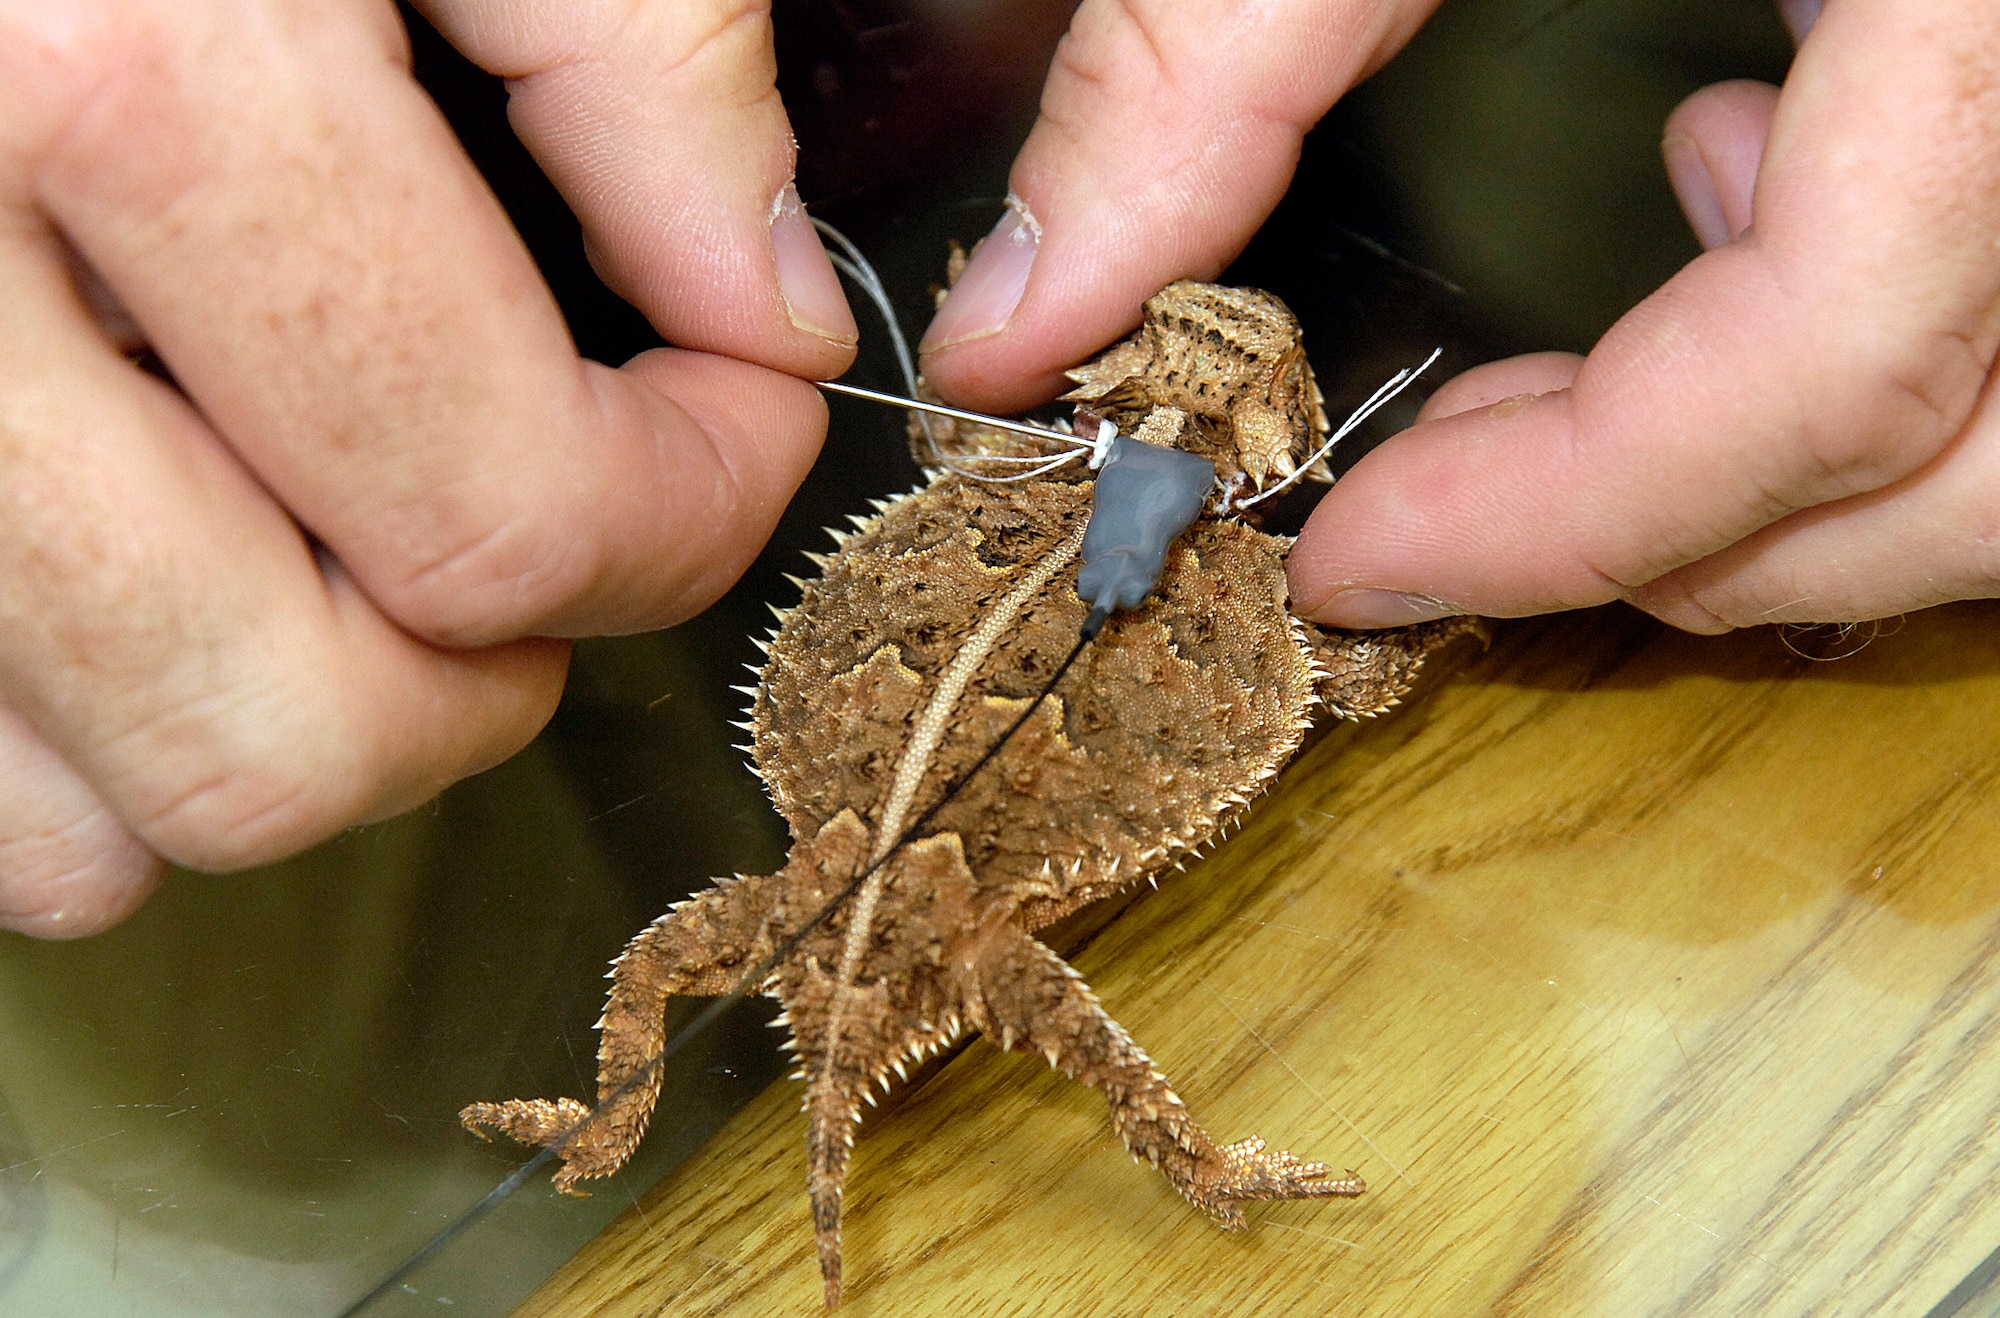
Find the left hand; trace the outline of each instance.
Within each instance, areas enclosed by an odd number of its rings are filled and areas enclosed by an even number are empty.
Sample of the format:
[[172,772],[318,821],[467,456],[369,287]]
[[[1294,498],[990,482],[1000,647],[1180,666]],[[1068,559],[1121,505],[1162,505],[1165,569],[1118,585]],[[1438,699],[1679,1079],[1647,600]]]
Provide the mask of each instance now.
[[[852,359],[854,326],[834,273],[790,184],[793,155],[764,8],[721,0],[419,0],[466,56],[510,80],[510,116],[582,220],[594,262],[679,348],[647,352],[618,370],[581,360],[525,249],[410,70],[410,43],[388,0],[0,0],[0,928],[67,937],[106,928],[139,906],[169,861],[228,870],[281,858],[354,823],[408,808],[525,745],[556,705],[570,637],[660,627],[706,606],[753,559],[817,451],[827,416],[818,392],[797,378],[838,375]],[[177,388],[128,361],[135,338],[150,341]]]

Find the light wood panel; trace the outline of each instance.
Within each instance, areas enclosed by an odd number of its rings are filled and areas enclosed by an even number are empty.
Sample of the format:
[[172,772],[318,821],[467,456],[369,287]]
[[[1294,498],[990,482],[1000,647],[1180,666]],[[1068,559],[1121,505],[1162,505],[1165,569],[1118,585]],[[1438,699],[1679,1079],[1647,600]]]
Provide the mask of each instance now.
[[[1977,603],[1926,612],[1839,662],[1806,662],[1768,631],[1704,639],[1673,634],[1618,609],[1502,627],[1497,645],[1388,720],[1335,732],[1311,749],[1222,851],[1125,911],[1075,963],[1219,1139],[1251,1134],[1367,1175],[1375,1188],[1360,1201],[1254,1207],[1248,1232],[1221,1233],[1117,1147],[1097,1095],[978,1042],[862,1131],[847,1200],[847,1315],[992,1314],[1693,1315],[1924,1314],[2000,1241],[2000,607]],[[821,1309],[807,1213],[799,1086],[779,1084],[574,1260],[522,1309],[527,1315],[814,1314]]]

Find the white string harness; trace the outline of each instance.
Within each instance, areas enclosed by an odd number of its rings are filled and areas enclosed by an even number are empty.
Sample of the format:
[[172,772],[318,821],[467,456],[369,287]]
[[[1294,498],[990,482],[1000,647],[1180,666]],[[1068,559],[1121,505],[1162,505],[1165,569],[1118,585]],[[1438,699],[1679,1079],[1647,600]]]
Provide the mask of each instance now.
[[[1099,420],[1096,435],[1088,439],[1067,428],[1004,419],[920,400],[915,362],[886,289],[876,271],[854,244],[830,224],[814,218],[813,225],[840,250],[828,253],[833,264],[865,293],[884,319],[908,396],[902,397],[834,382],[821,382],[821,388],[915,411],[936,466],[973,480],[996,485],[1044,477],[1081,458],[1093,472],[1102,469],[1120,432],[1110,420]],[[1412,384],[1442,356],[1439,347],[1417,367],[1399,370],[1346,418],[1308,459],[1278,483],[1247,498],[1236,498],[1234,489],[1218,479],[1215,486],[1222,499],[1217,513],[1225,516],[1252,507],[1285,491],[1326,458],[1340,442]],[[939,446],[929,418],[934,414],[977,425],[1019,433],[1064,447],[1055,454],[945,454]],[[994,475],[967,467],[962,463],[987,463],[1028,468],[1008,475]]]

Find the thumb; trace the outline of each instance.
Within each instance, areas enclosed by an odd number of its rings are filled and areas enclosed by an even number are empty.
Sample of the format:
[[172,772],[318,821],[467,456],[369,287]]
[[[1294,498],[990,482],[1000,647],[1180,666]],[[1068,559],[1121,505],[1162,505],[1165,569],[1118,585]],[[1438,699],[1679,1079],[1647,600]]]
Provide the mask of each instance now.
[[1255,5],[1233,0],[1084,0],[1056,53],[1037,121],[1013,168],[1008,212],[975,254],[924,338],[925,371],[943,393],[975,405],[1010,411],[1045,400],[1060,389],[1061,371],[1137,324],[1143,300],[1177,278],[1211,279],[1243,246],[1280,199],[1296,166],[1302,135],[1346,89],[1398,49],[1438,0],[1287,0]]

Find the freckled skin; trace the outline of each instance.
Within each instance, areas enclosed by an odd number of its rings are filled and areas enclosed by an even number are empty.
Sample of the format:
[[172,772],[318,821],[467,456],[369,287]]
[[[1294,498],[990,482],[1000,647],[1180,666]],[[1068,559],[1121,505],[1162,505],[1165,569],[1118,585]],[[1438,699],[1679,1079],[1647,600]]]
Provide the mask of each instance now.
[[[1105,1095],[1120,1139],[1224,1227],[1240,1227],[1248,1200],[1360,1195],[1365,1184],[1250,1139],[1218,1145],[1075,972],[1032,935],[1053,920],[1172,866],[1214,839],[1294,754],[1319,703],[1345,718],[1376,715],[1403,696],[1429,652],[1476,627],[1462,618],[1389,632],[1325,633],[1287,611],[1283,541],[1239,521],[1203,518],[1173,548],[1153,599],[1113,620],[1007,746],[781,965],[765,990],[782,1001],[807,1092],[809,1187],[828,1306],[840,1300],[840,1199],[864,1096],[903,1068],[976,1029],[1004,1048],[1032,1051]],[[988,485],[945,471],[849,536],[775,634],[751,710],[755,763],[795,839],[791,858],[778,874],[721,881],[642,930],[616,962],[600,1047],[599,1117],[562,1148],[558,1188],[617,1170],[637,1144],[657,1096],[666,998],[726,993],[867,867],[1016,720],[1074,644],[1087,611],[1076,593],[1075,549],[1090,508],[1090,485],[1072,469],[1049,479]],[[1074,374],[1094,407],[1200,454],[1254,489],[1295,469],[1326,429],[1290,313],[1266,294],[1181,283],[1153,299],[1140,333]],[[474,1103],[461,1114],[466,1124],[542,1145],[562,1141],[591,1110],[575,1099]],[[1006,433],[949,423],[932,431],[945,454],[1005,452]]]

